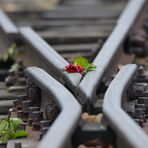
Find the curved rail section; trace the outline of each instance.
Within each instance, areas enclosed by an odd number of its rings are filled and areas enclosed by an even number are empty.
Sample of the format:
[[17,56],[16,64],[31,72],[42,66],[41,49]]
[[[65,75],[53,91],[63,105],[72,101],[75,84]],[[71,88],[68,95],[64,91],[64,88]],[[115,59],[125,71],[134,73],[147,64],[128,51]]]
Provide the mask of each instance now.
[[86,75],[81,82],[79,86],[79,100],[84,103],[88,101],[92,101],[97,98],[96,93],[97,89],[101,82],[104,76],[110,73],[109,71],[112,71],[114,66],[112,65],[118,64],[118,61],[120,57],[121,48],[119,48],[121,44],[124,40],[134,22],[138,14],[142,8],[144,4],[145,0],[130,0],[120,17],[116,26],[112,33],[104,44],[103,48],[101,50],[95,59],[93,63],[97,66],[96,71],[90,72],[86,74]]
[[[63,71],[63,69],[66,65],[70,64],[62,57],[49,45],[31,28],[29,27],[21,27],[20,29],[20,33],[22,37],[25,41],[31,45],[31,49],[30,47],[28,56],[31,55],[36,55],[37,57],[36,61],[35,66],[38,66],[44,69],[51,75],[59,81],[62,79],[67,87],[75,94],[77,91],[77,87],[79,83],[82,76],[78,73],[71,73],[69,74]],[[30,58],[32,58],[31,56]]]
[[67,147],[65,144],[71,135],[75,128],[79,119],[81,112],[81,107],[80,105],[72,94],[62,85],[52,77],[46,73],[46,72],[39,68],[33,67],[29,67],[31,68],[27,68],[26,73],[33,82],[38,86],[45,92],[48,94],[52,95],[54,100],[57,104],[59,107],[61,111],[59,115],[56,120],[55,120],[53,125],[52,125],[43,139],[40,143],[38,147],[39,148],[49,148],[47,147],[56,148],[62,148]]
[[147,148],[148,146],[148,137],[144,131],[142,129],[121,107],[122,100],[128,87],[131,83],[132,82],[137,71],[137,66],[133,64],[129,64],[125,66],[124,66],[122,70],[117,74],[115,78],[111,83],[105,95],[103,106],[103,110],[104,116],[107,121],[107,123],[115,132],[120,141],[125,142],[123,143],[124,147],[133,148]]
[[9,36],[16,36],[14,35],[18,34],[18,30],[16,26],[15,25],[5,13],[1,10],[0,11],[0,25],[4,33]]

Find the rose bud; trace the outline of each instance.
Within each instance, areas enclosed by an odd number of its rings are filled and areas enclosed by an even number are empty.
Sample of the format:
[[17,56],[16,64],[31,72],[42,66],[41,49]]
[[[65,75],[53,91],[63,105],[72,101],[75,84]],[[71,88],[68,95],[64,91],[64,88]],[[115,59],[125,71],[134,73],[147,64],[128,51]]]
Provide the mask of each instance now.
[[85,69],[81,66],[74,64],[70,64],[66,66],[65,67],[66,72],[71,73],[79,73],[83,74],[83,73]]

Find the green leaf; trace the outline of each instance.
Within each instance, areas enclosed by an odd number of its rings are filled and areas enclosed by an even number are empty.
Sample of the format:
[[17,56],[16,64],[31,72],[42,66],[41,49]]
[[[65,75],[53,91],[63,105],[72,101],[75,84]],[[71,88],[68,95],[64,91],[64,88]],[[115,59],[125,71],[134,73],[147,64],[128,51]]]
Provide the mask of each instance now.
[[7,50],[3,56],[3,60],[6,61],[10,59],[12,60],[16,60],[15,59],[18,54],[19,53],[17,49],[16,44],[12,44]]
[[0,135],[2,135],[4,131],[8,129],[9,125],[8,121],[4,120],[2,122],[1,120],[0,127]]
[[74,63],[75,64],[81,66],[85,68],[89,65],[89,61],[85,58],[80,56],[81,57],[76,57]]
[[26,136],[28,136],[29,133],[23,130],[21,131],[17,131],[17,129],[23,122],[21,119],[17,118],[7,118],[3,120],[0,122],[0,143],[6,144],[7,143],[9,139],[14,139]]
[[17,138],[25,137],[29,135],[30,134],[26,131],[22,130],[21,131],[17,131],[14,135],[15,140]]
[[96,66],[93,64],[92,63],[88,64],[88,65],[85,69],[84,73],[88,73],[87,72],[96,70]]
[[17,118],[10,118],[10,127],[14,132],[23,122],[21,119]]
[[7,143],[10,138],[11,140],[11,130],[9,129],[7,129],[3,135],[2,137],[1,135],[0,141],[1,143],[6,144]]

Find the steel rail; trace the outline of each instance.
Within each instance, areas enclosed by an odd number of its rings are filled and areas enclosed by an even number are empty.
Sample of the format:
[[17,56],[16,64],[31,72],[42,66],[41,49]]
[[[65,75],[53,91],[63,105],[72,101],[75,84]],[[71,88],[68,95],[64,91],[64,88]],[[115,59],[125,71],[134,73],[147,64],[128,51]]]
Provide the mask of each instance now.
[[106,120],[107,125],[111,127],[116,134],[118,138],[120,144],[118,147],[124,147],[120,145],[122,144],[126,147],[130,148],[130,147],[134,148],[138,148],[142,147],[143,148],[147,148],[148,146],[148,137],[146,134],[138,124],[122,109],[121,105],[124,98],[122,97],[126,95],[125,94],[129,86],[133,80],[137,73],[137,66],[134,64],[129,64],[125,66],[124,66],[111,83],[105,94],[105,96],[103,104],[103,111],[104,117]]
[[96,95],[97,89],[99,86],[103,78],[108,74],[110,74],[114,67],[113,65],[117,65],[119,60],[121,51],[122,51],[121,48],[119,48],[121,44],[124,40],[129,31],[133,24],[137,16],[142,8],[144,4],[145,0],[130,0],[121,15],[119,19],[115,28],[107,40],[104,44],[101,50],[93,62],[97,67],[95,71],[90,72],[86,74],[84,78],[82,80],[79,86],[79,90],[78,94],[80,102],[83,104],[84,104],[89,101],[94,102],[97,97]]
[[[69,74],[63,71],[64,67],[69,64],[66,60],[62,57],[49,45],[30,27],[21,27],[19,30],[4,11],[0,10],[0,21],[0,26],[6,35],[12,36],[13,37],[19,34],[20,39],[26,42],[30,45],[26,52],[27,56],[30,57],[31,61],[32,61],[32,65],[40,67],[44,69],[51,75],[59,81],[65,84],[69,89],[73,91],[73,92],[75,95],[77,91],[77,87],[80,81],[82,76],[79,74]],[[31,58],[34,57],[34,59]]]
[[47,147],[56,148],[64,148],[66,143],[69,138],[74,130],[78,122],[79,118],[81,114],[81,107],[80,105],[72,94],[61,84],[52,77],[47,73],[41,69],[36,67],[29,67],[28,69],[27,67],[26,73],[31,80],[43,91],[49,95],[51,95],[54,100],[60,109],[61,111],[59,115],[54,122],[50,128],[47,133],[41,141],[38,146],[38,148],[49,148]]
[[4,11],[0,9],[0,26],[3,31],[6,35],[11,37],[12,35],[12,37],[18,34],[18,30],[14,23],[12,22],[10,18],[6,15]]
[[32,28],[28,27],[21,27],[19,31],[23,39],[24,40],[31,45],[32,49],[28,50],[30,55],[37,55],[37,59],[33,61],[37,61],[36,67],[37,66],[41,67],[44,69],[55,78],[59,81],[62,79],[63,81],[70,90],[77,96],[78,96],[79,103],[84,104],[89,101],[94,102],[97,97],[96,93],[99,86],[103,78],[109,74],[110,74],[114,67],[113,65],[117,65],[118,63],[118,59],[120,58],[119,54],[123,51],[119,48],[121,44],[124,40],[129,31],[137,16],[141,9],[144,4],[145,0],[130,0],[127,5],[125,9],[122,13],[115,28],[105,43],[103,47],[93,62],[97,67],[95,71],[87,73],[81,82],[81,78],[82,78],[80,74],[68,74],[62,71],[62,69],[69,63],[65,60],[51,47],[38,35],[33,30]]
[[[29,44],[31,48],[29,48],[28,52],[29,52],[28,56],[31,55],[36,55],[37,57],[35,65],[44,69],[51,75],[59,81],[63,80],[63,81],[68,88],[69,88],[75,95],[77,91],[77,87],[81,79],[81,74],[77,73],[69,73],[69,74],[63,71],[64,67],[69,64],[66,60],[62,57],[49,45],[31,28],[29,27],[21,27],[20,29],[20,33],[24,41],[25,40]],[[42,60],[39,60],[40,59]]]

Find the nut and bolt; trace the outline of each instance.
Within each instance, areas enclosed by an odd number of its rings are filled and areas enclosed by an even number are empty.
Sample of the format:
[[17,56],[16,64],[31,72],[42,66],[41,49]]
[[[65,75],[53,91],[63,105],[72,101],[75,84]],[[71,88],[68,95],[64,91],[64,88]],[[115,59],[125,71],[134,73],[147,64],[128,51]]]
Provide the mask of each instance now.
[[22,119],[22,120],[26,122],[28,118],[28,112],[24,112],[23,110],[18,110],[17,113],[17,117]]
[[28,97],[26,96],[28,95],[25,94],[21,95],[17,95],[17,100],[21,102],[26,101]]
[[143,86],[139,86],[141,85],[137,86],[139,85],[132,85],[128,90],[127,94],[128,92],[128,97],[131,99],[136,99],[138,97],[142,97],[145,90],[145,87]]
[[135,108],[141,108],[144,112],[146,109],[146,108],[145,104],[135,104]]
[[40,109],[40,107],[29,107],[29,117],[32,117],[33,115],[34,110],[35,111],[39,111]]
[[34,110],[35,111],[39,111],[40,109],[40,107],[29,107],[29,113],[28,122],[28,126],[31,126],[33,121],[32,117],[33,115]]
[[140,108],[135,108],[135,116],[136,118],[140,118],[140,120],[143,116],[143,110]]
[[20,102],[18,100],[14,100],[13,103],[14,108],[17,110],[22,110],[22,106]]
[[138,97],[138,104],[144,104],[147,108],[148,106],[148,98],[146,97]]
[[32,101],[30,100],[26,100],[28,101],[23,101],[23,111],[28,112],[29,112],[29,107],[33,106],[32,105]]
[[38,122],[34,122],[33,121],[32,126],[33,131],[37,131],[40,130],[40,123]]
[[138,69],[138,73],[139,75],[143,75],[144,73],[144,67],[143,66],[139,66]]
[[19,118],[23,118],[24,116],[24,112],[22,110],[18,110],[17,113],[17,117]]
[[53,102],[46,104],[45,111],[46,119],[50,121],[51,122],[56,118],[59,112],[59,111],[55,103]]
[[9,74],[5,79],[5,82],[6,86],[12,86],[14,83],[16,79],[15,72],[11,70],[10,69]]
[[32,117],[33,121],[39,121],[43,120],[43,112],[41,111],[35,111],[32,113]]
[[41,121],[40,122],[40,127],[41,129],[45,127],[49,127],[50,126],[50,122],[47,120],[43,120]]
[[40,121],[43,120],[43,112],[39,111],[34,111],[32,115],[32,121],[33,119],[32,127],[33,125],[33,130],[40,130]]

